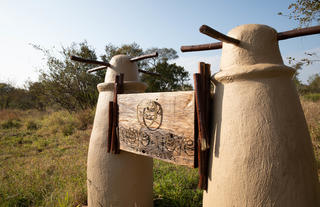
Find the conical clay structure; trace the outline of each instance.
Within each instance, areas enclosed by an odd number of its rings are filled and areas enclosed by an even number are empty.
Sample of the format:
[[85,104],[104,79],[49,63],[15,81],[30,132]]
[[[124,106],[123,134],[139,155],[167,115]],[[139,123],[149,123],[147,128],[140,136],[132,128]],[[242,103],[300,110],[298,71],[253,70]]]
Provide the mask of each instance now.
[[241,45],[235,45],[223,43],[223,47],[220,72],[214,75],[214,79],[216,86],[214,98],[214,121],[209,169],[208,191],[204,192],[203,207],[216,207],[247,206],[251,207],[266,206],[297,207],[312,207],[320,206],[319,199],[319,186],[316,165],[309,132],[296,89],[292,78],[296,70],[284,65],[279,50],[276,30],[264,25],[242,25],[231,30],[228,35],[239,40]]
[[105,82],[98,85],[99,95],[94,122],[89,147],[87,167],[88,207],[125,207],[132,206],[137,207],[152,206],[153,180],[153,162],[151,158],[146,157],[122,151],[118,154],[107,153],[108,115],[109,102],[113,100],[113,95],[115,76],[120,73],[124,73],[124,93],[133,93],[142,92],[146,89],[146,85],[140,82],[138,78],[138,69],[136,63],[130,61],[129,57],[122,55],[117,55],[112,58],[110,62],[111,66],[107,70]]

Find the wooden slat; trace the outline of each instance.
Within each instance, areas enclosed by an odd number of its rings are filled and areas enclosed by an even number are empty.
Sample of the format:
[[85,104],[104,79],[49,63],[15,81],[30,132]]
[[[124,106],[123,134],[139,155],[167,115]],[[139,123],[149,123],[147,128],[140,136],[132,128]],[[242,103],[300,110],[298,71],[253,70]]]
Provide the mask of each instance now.
[[111,141],[112,137],[113,121],[113,103],[111,100],[109,103],[109,107],[108,122],[109,126],[108,124],[108,130],[107,145],[107,152],[110,153],[111,151]]
[[109,122],[107,138],[107,152],[110,153],[119,154],[120,152],[119,146],[118,131],[118,116],[119,112],[117,100],[117,97],[119,93],[123,93],[124,87],[123,83],[124,81],[124,74],[120,73],[122,74],[116,76],[115,78],[114,91],[114,96],[113,101],[109,101]]
[[133,62],[142,60],[155,57],[158,57],[158,52],[154,52],[154,53],[142,55],[137,57],[131,58],[130,61]]
[[119,114],[119,131],[120,149],[126,151],[151,157],[173,163],[193,167],[194,165],[194,91],[189,91],[185,92],[174,92],[152,93],[130,94],[118,94]]
[[201,44],[197,45],[181,46],[180,49],[182,52],[190,52],[199,51],[210,50],[221,49],[222,47],[222,42],[217,42],[215,43]]
[[223,42],[230,43],[236,45],[237,45],[241,42],[239,40],[223,34],[212,28],[206,25],[202,25],[199,30],[200,32]]
[[198,153],[199,180],[198,187],[201,189],[206,190],[207,188],[208,171],[209,149],[210,144],[209,141],[209,132],[210,108],[210,65],[200,62],[199,65],[199,73],[194,74],[195,97],[196,103],[196,114],[198,129],[198,145],[197,147]]

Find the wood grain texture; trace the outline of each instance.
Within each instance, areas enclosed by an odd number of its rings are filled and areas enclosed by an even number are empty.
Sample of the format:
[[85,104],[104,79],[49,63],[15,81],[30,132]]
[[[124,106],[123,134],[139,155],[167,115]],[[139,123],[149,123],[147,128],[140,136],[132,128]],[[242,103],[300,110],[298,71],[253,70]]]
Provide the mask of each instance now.
[[119,131],[120,149],[126,151],[151,157],[173,163],[193,167],[194,165],[194,91],[185,91],[183,92],[142,93],[138,94],[118,94],[119,114]]

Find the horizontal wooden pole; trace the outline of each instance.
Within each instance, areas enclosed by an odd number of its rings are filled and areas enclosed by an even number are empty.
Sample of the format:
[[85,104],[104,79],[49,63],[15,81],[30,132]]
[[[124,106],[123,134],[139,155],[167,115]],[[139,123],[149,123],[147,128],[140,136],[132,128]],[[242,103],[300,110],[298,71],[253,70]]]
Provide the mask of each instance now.
[[216,39],[221,41],[224,42],[232,44],[237,45],[241,42],[240,41],[236,39],[223,34],[212,28],[206,25],[202,25],[199,30],[200,32],[209,36]]
[[[88,70],[87,72],[90,73],[101,70],[109,68],[106,66],[98,66],[100,67],[96,67]],[[144,70],[138,69],[138,72],[144,73],[150,75],[157,76],[161,76],[160,74],[146,71]]]
[[98,67],[97,67],[87,70],[88,73],[90,73],[101,70],[109,68],[106,66],[100,66]]
[[91,64],[95,64],[99,65],[108,66],[109,68],[110,64],[107,62],[99,61],[95,60],[91,60],[75,56],[70,56],[70,59],[74,61],[85,63]]
[[136,57],[130,59],[131,63],[132,62],[143,60],[149,58],[157,57],[158,56],[158,52],[154,52],[154,53],[143,55]]
[[[279,32],[277,35],[277,39],[279,40],[283,40],[292,38],[304,36],[308,35],[319,34],[320,32],[320,26],[312,26],[314,27],[310,27],[304,28],[291,30],[283,32]],[[210,50],[221,49],[222,47],[222,42],[215,42],[217,43],[212,43],[196,45],[185,46],[181,46],[181,51],[184,52],[190,52],[199,51]]]
[[283,32],[278,33],[277,35],[277,39],[279,40],[283,40],[297,37],[309,35],[318,34],[320,33],[320,26],[312,26],[314,27],[310,27],[304,28],[291,30]]
[[202,44],[198,45],[182,46],[180,47],[182,48],[180,48],[182,52],[188,52],[199,51],[208,50],[221,49],[222,47],[222,42],[218,42],[216,43]]
[[160,74],[147,71],[140,69],[138,69],[139,72],[150,75],[162,77],[161,76]]
[[[71,60],[72,60],[85,63],[94,64],[102,65],[103,66],[96,67],[91,69],[87,71],[89,73],[101,70],[106,69],[111,66],[108,62],[97,61],[95,60],[90,60],[75,56],[70,56]],[[161,76],[160,74],[146,71],[144,70],[138,69],[139,72],[144,73],[150,75],[157,76]],[[155,57],[159,54],[158,53],[156,53],[145,55],[145,57],[140,56],[136,58],[140,58],[139,60],[141,60],[141,58],[144,58]],[[134,62],[135,61],[139,61],[137,60],[132,61]],[[149,57],[146,57],[147,56]]]

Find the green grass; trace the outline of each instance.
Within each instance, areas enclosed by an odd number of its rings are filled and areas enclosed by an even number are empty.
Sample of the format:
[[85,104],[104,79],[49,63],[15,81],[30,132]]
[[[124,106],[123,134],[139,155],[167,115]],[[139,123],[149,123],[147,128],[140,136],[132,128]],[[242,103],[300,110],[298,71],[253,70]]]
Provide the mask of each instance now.
[[[54,113],[44,116],[34,116],[21,113],[19,117],[21,126],[18,128],[12,125],[12,127],[5,127],[0,130],[0,206],[73,206],[86,203],[86,158],[89,138],[90,134],[90,129],[82,130],[77,130],[70,134],[66,135],[62,129],[57,129],[55,124],[56,114]],[[58,112],[64,117],[68,117],[68,112]],[[33,116],[35,124],[29,124]],[[69,126],[66,122],[71,120],[68,120],[63,123]]]
[[303,98],[308,101],[311,101],[316,102],[320,100],[320,93],[309,93],[311,94],[307,94],[303,95]]
[[[86,174],[86,169],[87,153],[93,115],[93,111],[87,111],[77,114],[71,114],[65,111],[46,113],[40,113],[36,111],[1,111],[0,126],[0,207],[15,206],[77,206],[86,205],[87,201]],[[201,206],[202,196],[202,192],[196,189],[198,180],[198,176],[197,169],[192,169],[155,160],[154,163],[154,206]]]
[[[87,205],[86,169],[87,153],[94,111],[90,110],[72,114],[65,111],[49,112],[7,110],[0,112],[0,207],[46,206],[71,207]],[[198,180],[198,170],[154,160],[154,207],[167,206],[202,206],[202,191],[196,189]],[[320,103],[303,100],[302,103],[308,124],[319,169],[320,169]]]
[[179,166],[172,164],[167,163],[158,160],[154,160],[154,169],[153,173],[154,179],[154,207],[161,206],[202,206],[202,191],[197,189],[198,177],[198,169],[191,169],[183,166]]

